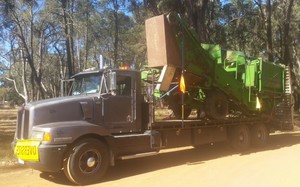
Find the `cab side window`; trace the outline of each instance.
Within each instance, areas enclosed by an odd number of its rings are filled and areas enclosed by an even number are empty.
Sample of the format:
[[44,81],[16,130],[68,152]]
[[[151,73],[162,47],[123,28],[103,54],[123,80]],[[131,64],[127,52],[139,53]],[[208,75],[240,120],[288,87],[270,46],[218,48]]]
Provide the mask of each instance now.
[[121,76],[117,77],[117,89],[116,91],[117,95],[130,96],[131,94],[131,78],[129,77],[124,76]]

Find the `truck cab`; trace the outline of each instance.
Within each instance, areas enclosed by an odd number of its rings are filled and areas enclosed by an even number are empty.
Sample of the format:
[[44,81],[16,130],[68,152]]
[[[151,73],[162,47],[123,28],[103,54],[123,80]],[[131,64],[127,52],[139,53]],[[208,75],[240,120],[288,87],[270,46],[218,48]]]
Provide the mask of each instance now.
[[[17,157],[20,163],[28,165],[32,168],[46,172],[58,172],[63,169],[68,177],[73,183],[81,184],[95,180],[104,173],[109,164],[113,166],[115,158],[126,155],[130,155],[138,153],[149,152],[153,150],[150,144],[151,133],[147,131],[147,124],[142,122],[142,110],[143,96],[141,90],[141,75],[139,71],[128,70],[110,69],[108,70],[103,69],[78,73],[72,77],[74,80],[70,96],[50,99],[29,103],[19,108],[18,112],[16,133],[12,146]],[[74,166],[75,164],[77,169],[73,170]],[[79,146],[79,153],[76,151]]]
[[110,134],[117,134],[138,132],[142,130],[141,117],[141,103],[143,99],[140,88],[141,81],[140,72],[136,71],[115,69],[107,71],[103,70],[84,72],[77,74],[72,77],[74,80],[73,88],[71,94],[73,96],[80,96],[85,95],[93,98],[93,106],[86,107],[83,109],[83,113],[86,117],[85,118],[92,123],[104,127]]

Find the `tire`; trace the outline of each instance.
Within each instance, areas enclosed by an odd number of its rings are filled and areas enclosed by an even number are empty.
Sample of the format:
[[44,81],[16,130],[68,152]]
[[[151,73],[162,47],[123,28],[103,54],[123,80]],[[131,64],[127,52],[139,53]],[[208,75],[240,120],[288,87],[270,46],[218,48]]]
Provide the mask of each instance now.
[[228,103],[227,98],[223,93],[215,91],[213,93],[212,91],[206,94],[205,105],[205,114],[209,117],[215,119],[225,119],[228,113]]
[[78,143],[74,146],[72,148],[64,160],[64,172],[67,178],[72,182],[79,185],[84,185],[92,183],[98,181],[106,172],[108,168],[109,164],[109,154],[106,145],[102,142],[95,139],[87,139]]
[[268,141],[269,137],[269,132],[267,128],[264,124],[258,124],[251,127],[251,142],[254,146],[258,147],[262,147],[266,145]]
[[[174,115],[176,119],[182,119],[182,107],[181,105],[177,105],[173,104],[172,107],[170,107],[173,112]],[[192,110],[189,107],[185,106],[184,109],[184,119],[187,119],[189,116]]]
[[250,133],[249,128],[245,125],[240,125],[233,127],[230,129],[229,130],[229,134],[231,142],[231,144],[234,149],[234,150],[239,152],[244,151],[248,149],[250,145]]
[[[175,118],[178,119],[182,119],[182,109],[181,98],[181,94],[176,93],[175,95],[168,96],[166,102],[167,100],[167,102],[169,106],[169,110],[170,108],[173,112]],[[184,108],[184,119],[187,119],[189,116],[192,110],[190,106],[185,105]]]

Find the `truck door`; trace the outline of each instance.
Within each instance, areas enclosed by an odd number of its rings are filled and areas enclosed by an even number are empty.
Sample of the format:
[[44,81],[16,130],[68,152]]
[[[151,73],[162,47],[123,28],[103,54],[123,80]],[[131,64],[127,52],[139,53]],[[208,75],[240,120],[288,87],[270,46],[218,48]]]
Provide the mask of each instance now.
[[135,97],[135,84],[134,84],[131,76],[121,75],[117,75],[117,86],[116,95],[112,95],[106,98],[103,98],[103,106],[102,111],[104,123],[105,126],[110,129],[112,133],[129,132],[134,131],[136,115],[135,114],[135,104],[136,106]]

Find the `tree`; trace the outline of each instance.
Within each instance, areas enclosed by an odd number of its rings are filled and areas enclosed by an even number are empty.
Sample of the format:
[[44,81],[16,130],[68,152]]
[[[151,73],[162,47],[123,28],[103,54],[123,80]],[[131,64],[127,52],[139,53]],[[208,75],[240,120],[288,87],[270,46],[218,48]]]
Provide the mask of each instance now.
[[50,97],[56,97],[60,95],[60,80],[68,78],[80,71],[98,66],[102,55],[106,66],[118,67],[122,65],[131,65],[137,67],[143,67],[147,62],[144,21],[153,16],[174,11],[180,13],[194,30],[201,42],[220,44],[224,48],[243,51],[250,56],[261,56],[277,63],[282,63],[292,66],[296,81],[300,81],[299,70],[300,64],[299,59],[300,49],[299,45],[300,31],[299,25],[300,19],[300,9],[299,0],[265,0],[230,0],[226,1],[216,0],[145,0],[141,1],[127,0],[54,0],[45,1],[19,0],[0,0],[0,39],[4,44],[0,49],[0,66],[2,77],[9,78],[4,80],[12,80],[6,86],[18,91],[19,95],[29,101]]
[[264,30],[265,28],[266,38],[266,47],[268,58],[269,61],[272,62],[274,61],[273,52],[272,29],[272,24],[271,20],[272,14],[272,7],[271,0],[267,0],[266,2],[265,9],[262,1],[262,0],[255,1],[255,2],[257,6],[258,5],[260,11],[261,19],[264,24],[263,25]]
[[208,5],[209,1],[207,0],[199,0],[195,1],[193,0],[190,0],[186,1],[187,14],[197,32],[200,38],[200,41],[204,43],[208,43],[208,34],[206,24],[206,14],[208,9]]
[[59,0],[61,4],[62,15],[63,19],[65,35],[66,41],[65,40],[66,45],[67,55],[67,64],[68,68],[69,76],[71,76],[75,73],[74,56],[74,44],[73,35],[74,31],[73,20],[74,0]]
[[289,0],[288,2],[287,0],[286,8],[284,12],[285,17],[283,29],[283,49],[284,47],[283,60],[284,64],[288,65],[293,66],[293,64],[291,60],[291,47],[290,49],[291,43],[291,39],[289,35],[290,33],[291,18],[292,16],[293,6],[294,0]]
[[17,37],[18,39],[18,45],[22,54],[24,62],[28,63],[30,67],[32,76],[32,81],[36,83],[38,88],[39,93],[41,98],[45,98],[44,91],[41,80],[41,70],[38,74],[36,67],[34,59],[34,52],[35,52],[33,44],[34,42],[34,19],[35,13],[34,8],[36,5],[36,1],[24,1],[23,3],[19,3],[12,1],[4,1],[2,5],[3,10],[2,12],[4,17],[7,24]]
[[268,59],[271,63],[272,62],[274,61],[273,54],[273,49],[272,34],[272,30],[271,19],[272,13],[271,0],[267,0],[266,3],[266,27],[267,43],[267,47]]

